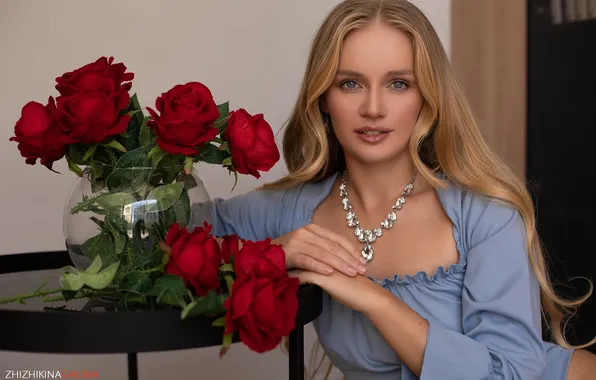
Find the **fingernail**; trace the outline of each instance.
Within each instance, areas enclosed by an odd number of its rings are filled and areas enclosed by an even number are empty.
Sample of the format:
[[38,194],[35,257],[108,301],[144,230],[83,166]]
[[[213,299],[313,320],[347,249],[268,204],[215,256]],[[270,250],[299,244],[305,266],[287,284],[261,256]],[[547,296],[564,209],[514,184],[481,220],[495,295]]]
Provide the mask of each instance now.
[[358,269],[360,273],[365,273],[367,269],[365,266],[359,266]]
[[351,275],[355,275],[356,273],[356,269],[355,269],[351,267],[350,268],[349,266],[348,271]]
[[327,267],[326,269],[325,267],[325,271],[328,275],[329,274],[333,273],[333,269],[329,267]]
[[364,258],[362,257],[361,259],[360,257],[360,262],[364,265],[365,265],[369,262]]

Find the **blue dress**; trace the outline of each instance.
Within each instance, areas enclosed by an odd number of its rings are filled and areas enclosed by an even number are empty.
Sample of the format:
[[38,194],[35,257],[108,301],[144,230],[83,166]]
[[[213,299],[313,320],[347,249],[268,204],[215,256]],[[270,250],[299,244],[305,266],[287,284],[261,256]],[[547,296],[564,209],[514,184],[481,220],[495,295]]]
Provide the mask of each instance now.
[[[548,380],[565,380],[572,351],[542,340],[539,287],[528,260],[524,228],[520,215],[515,210],[453,186],[437,190],[438,197],[451,222],[460,260],[447,268],[439,267],[432,277],[421,271],[412,276],[372,279],[402,300],[430,323],[420,380],[448,379],[467,380],[493,379]],[[338,173],[323,181],[305,184],[290,190],[257,190],[225,200],[215,198],[208,211],[216,235],[236,234],[246,240],[274,239],[311,223],[315,209],[330,194]],[[362,314],[346,307],[325,294],[322,315],[313,323],[320,341],[331,361],[345,376],[346,380],[408,380],[417,378],[402,362],[369,320]],[[193,221],[201,225],[205,211],[195,207]]]

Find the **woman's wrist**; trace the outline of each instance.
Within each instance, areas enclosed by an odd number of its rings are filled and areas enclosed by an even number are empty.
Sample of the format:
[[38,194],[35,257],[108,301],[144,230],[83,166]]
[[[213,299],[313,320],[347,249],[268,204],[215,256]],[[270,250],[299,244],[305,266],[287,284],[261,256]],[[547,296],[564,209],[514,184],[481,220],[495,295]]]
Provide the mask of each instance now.
[[383,287],[379,286],[379,291],[374,294],[370,299],[370,301],[364,311],[364,313],[369,319],[373,320],[380,317],[381,319],[388,311],[392,311],[396,308],[396,304],[400,301],[397,297]]

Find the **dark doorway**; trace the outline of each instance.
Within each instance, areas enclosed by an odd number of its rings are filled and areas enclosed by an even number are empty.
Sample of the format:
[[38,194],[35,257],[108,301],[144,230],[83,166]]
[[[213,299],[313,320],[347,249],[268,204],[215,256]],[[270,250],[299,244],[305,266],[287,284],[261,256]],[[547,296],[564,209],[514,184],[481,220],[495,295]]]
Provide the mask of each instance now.
[[[569,282],[570,278],[582,276],[596,283],[596,230],[594,200],[596,193],[596,123],[596,8],[596,2],[567,0],[528,0],[528,124],[527,147],[527,177],[536,202],[539,232],[550,260],[553,279],[564,283],[557,286],[557,290],[565,295],[574,297],[584,294],[589,289],[586,280],[580,279]],[[587,303],[579,309],[577,317],[573,319],[567,334],[572,344],[584,343],[596,336],[596,291]],[[590,349],[596,353],[596,346]]]

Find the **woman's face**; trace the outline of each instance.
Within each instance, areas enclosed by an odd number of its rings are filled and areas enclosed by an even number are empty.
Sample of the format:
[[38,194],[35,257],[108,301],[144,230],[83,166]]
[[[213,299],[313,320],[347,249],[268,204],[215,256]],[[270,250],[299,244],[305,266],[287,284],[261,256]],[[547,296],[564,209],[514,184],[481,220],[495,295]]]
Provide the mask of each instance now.
[[346,36],[339,59],[338,71],[330,87],[323,97],[322,110],[330,114],[333,130],[343,148],[347,160],[354,159],[363,163],[372,163],[390,161],[407,151],[408,140],[417,120],[423,101],[414,76],[413,47],[408,37],[403,33],[383,23],[377,23],[365,29],[354,30]]

